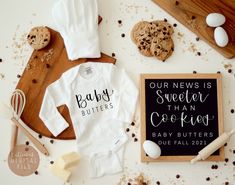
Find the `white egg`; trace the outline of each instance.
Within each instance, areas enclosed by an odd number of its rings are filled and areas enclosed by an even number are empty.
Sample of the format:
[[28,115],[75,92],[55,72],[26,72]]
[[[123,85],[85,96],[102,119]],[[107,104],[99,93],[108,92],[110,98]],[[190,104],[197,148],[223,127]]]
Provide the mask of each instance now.
[[224,24],[226,19],[225,20],[225,16],[219,13],[210,13],[206,18],[206,22],[208,26],[212,27],[216,27],[220,26]]
[[217,27],[214,31],[214,38],[217,45],[221,47],[225,47],[228,43],[229,41],[228,36],[225,30],[221,27]]
[[159,146],[154,142],[149,140],[145,140],[147,141],[144,141],[143,146],[143,148],[145,152],[149,157],[154,159],[158,158],[161,154],[161,150]]

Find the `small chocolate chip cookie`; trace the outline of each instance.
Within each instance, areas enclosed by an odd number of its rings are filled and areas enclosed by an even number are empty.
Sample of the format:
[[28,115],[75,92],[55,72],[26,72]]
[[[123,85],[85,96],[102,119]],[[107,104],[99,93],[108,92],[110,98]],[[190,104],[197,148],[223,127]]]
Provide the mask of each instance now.
[[137,43],[138,37],[143,36],[144,32],[145,31],[143,31],[147,24],[148,26],[149,22],[145,21],[141,21],[137,23],[137,25],[136,23],[132,29],[130,36],[132,40],[136,45]]
[[27,40],[31,47],[35,49],[35,50],[39,50],[45,47],[49,44],[51,36],[50,37],[50,32],[48,28],[41,26],[39,27],[35,27],[31,29],[27,37]]
[[174,49],[174,44],[172,39],[170,38],[172,37],[166,38],[162,38],[164,39],[157,37],[156,37],[152,39],[150,50],[151,54],[157,58],[158,59],[164,61],[170,56],[171,56],[172,53]]

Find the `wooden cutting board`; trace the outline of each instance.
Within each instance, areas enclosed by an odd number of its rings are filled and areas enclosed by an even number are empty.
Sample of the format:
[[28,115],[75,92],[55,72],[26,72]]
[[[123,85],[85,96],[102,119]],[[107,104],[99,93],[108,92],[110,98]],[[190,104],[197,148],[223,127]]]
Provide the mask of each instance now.
[[[235,0],[176,0],[153,0],[154,2],[166,11],[193,32],[200,38],[207,42],[211,46],[225,57],[228,58],[233,58],[235,55]],[[226,47],[222,48],[216,45],[213,37],[214,33],[214,28],[207,26],[205,19],[208,14],[214,12],[223,14],[226,18],[226,22],[222,26],[228,34],[230,43]]]
[[[81,59],[74,61],[69,61],[68,59],[66,50],[64,46],[63,40],[59,33],[51,29],[50,28],[51,36],[51,41],[47,47],[39,51],[34,50],[25,69],[21,78],[18,83],[17,88],[23,90],[26,96],[27,101],[21,118],[28,126],[36,132],[46,137],[55,138],[44,125],[38,116],[46,87],[60,77],[62,73],[71,68],[87,61],[87,59]],[[66,106],[62,106],[58,108],[60,112],[70,125],[68,129],[67,129],[56,138],[58,139],[74,139],[75,137],[68,110]],[[95,59],[89,59],[89,61],[102,62],[115,63],[116,59],[113,58],[104,54],[102,54],[101,58]]]

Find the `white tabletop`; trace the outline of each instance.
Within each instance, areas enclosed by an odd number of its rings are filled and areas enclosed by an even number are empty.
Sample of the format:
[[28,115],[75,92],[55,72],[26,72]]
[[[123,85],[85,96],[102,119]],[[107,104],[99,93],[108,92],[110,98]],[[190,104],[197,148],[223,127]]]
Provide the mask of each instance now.
[[[115,52],[117,60],[117,66],[125,68],[138,87],[140,73],[191,73],[196,70],[199,73],[215,73],[221,71],[223,78],[223,89],[224,123],[225,131],[228,131],[235,126],[235,114],[230,113],[231,109],[235,109],[235,99],[234,72],[228,74],[228,67],[235,71],[233,67],[235,59],[226,59],[214,50],[203,41],[196,41],[196,36],[159,7],[149,0],[98,0],[99,4],[99,14],[104,18],[99,27],[100,37],[103,52],[110,55]],[[133,178],[141,173],[154,184],[159,181],[164,185],[171,185],[176,184],[184,185],[213,184],[217,185],[224,184],[227,180],[231,184],[235,184],[235,177],[233,161],[235,161],[235,155],[232,150],[235,150],[235,136],[230,140],[225,148],[225,155],[229,160],[227,163],[223,162],[202,162],[192,165],[188,162],[166,162],[145,164],[140,162],[140,142],[134,142],[131,133],[135,133],[140,138],[139,126],[140,122],[138,119],[136,126],[132,127],[129,136],[129,140],[126,146],[124,166],[124,172],[119,174],[95,179],[89,179],[88,171],[85,164],[80,164],[71,178],[70,183],[74,185],[80,184],[91,185],[103,184],[110,185],[117,184],[125,179]],[[38,0],[23,0],[19,1],[11,0],[0,0],[0,23],[1,27],[0,42],[0,57],[3,61],[0,64],[0,99],[5,101],[9,100],[10,96],[18,81],[17,75],[22,73],[33,50],[24,41],[26,34],[33,26],[44,25],[55,28],[51,15],[51,9],[55,0],[47,0],[42,1]],[[20,177],[13,174],[9,169],[7,163],[7,158],[9,151],[11,131],[11,122],[0,117],[0,144],[1,148],[0,153],[0,176],[1,184],[10,184],[25,185],[30,184],[39,185],[44,184],[57,185],[64,184],[47,170],[51,160],[54,160],[62,154],[76,150],[75,141],[63,141],[55,140],[54,144],[50,144],[50,139],[43,137],[41,140],[49,150],[51,156],[47,157],[40,154],[40,164],[38,170],[38,175],[33,175],[26,177]],[[171,23],[177,23],[173,37],[175,45],[175,50],[172,56],[164,63],[153,58],[148,58],[140,55],[130,38],[130,30],[135,23],[141,20],[163,19],[164,17]],[[18,144],[24,144],[28,139],[20,132],[18,139]],[[211,169],[212,164],[218,164],[218,169]],[[34,136],[38,137],[38,134],[29,129]],[[122,25],[118,25],[118,20],[122,20]],[[126,36],[124,38],[120,37],[123,32]],[[201,52],[201,56],[197,56],[197,52]],[[206,181],[206,177],[210,177],[210,181]],[[175,178],[178,173],[180,178]]]

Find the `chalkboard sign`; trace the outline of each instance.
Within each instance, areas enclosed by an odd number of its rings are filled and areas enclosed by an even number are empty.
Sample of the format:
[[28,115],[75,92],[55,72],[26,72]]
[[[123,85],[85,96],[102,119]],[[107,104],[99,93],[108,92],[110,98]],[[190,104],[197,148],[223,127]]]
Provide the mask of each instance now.
[[[221,74],[141,74],[141,145],[146,140],[150,140],[158,144],[161,149],[161,157],[155,160],[148,157],[144,152],[142,146],[141,155],[141,161],[186,161],[190,160],[198,154],[198,152],[219,136],[223,131],[222,100]],[[222,148],[210,156],[207,160],[219,161],[224,159],[224,149]]]

